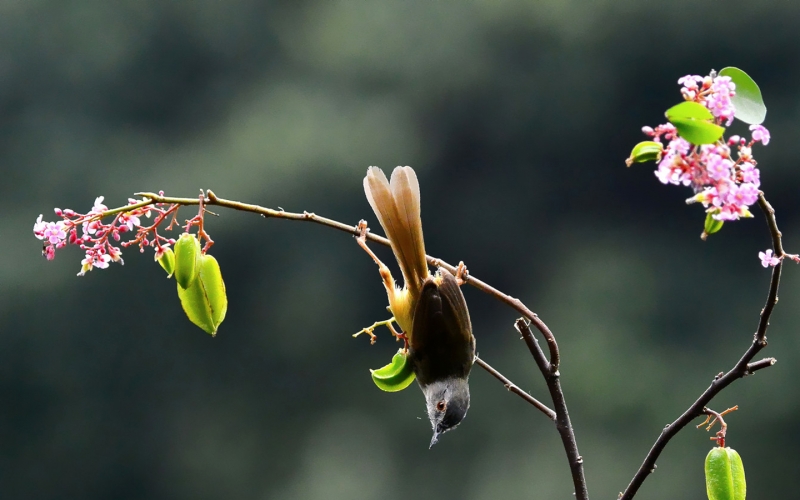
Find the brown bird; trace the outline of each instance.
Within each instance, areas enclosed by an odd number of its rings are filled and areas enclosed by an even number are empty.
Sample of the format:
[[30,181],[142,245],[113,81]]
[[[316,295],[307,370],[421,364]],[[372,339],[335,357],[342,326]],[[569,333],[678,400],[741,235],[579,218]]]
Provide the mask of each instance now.
[[460,288],[461,278],[440,267],[435,275],[431,275],[427,266],[420,214],[420,194],[418,181],[413,169],[407,166],[394,169],[390,183],[380,168],[370,167],[364,180],[366,196],[387,236],[402,273],[404,281],[403,289],[397,286],[391,272],[366,245],[366,233],[358,241],[377,263],[388,295],[390,309],[396,322],[405,334],[413,369],[426,400],[428,414],[433,430],[432,446],[437,442],[441,434],[456,427],[466,415],[470,402],[468,378],[475,356],[475,341],[466,302]]

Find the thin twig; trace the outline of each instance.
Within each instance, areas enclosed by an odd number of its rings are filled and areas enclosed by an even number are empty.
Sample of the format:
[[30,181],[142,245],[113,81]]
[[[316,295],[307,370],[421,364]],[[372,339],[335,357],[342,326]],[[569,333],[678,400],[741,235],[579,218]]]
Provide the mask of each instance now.
[[523,318],[516,320],[515,327],[521,334],[530,350],[532,355],[544,377],[552,398],[556,415],[555,423],[567,455],[575,490],[575,498],[579,500],[588,500],[588,494],[583,465],[583,459],[579,453],[575,436],[568,412],[564,395],[560,385],[560,374],[558,370],[553,370],[544,355],[527,322]]
[[747,368],[747,373],[751,374],[758,370],[774,365],[778,361],[773,356],[769,358],[765,358],[756,362],[748,363]]
[[[674,436],[695,418],[704,413],[704,408],[716,395],[733,382],[775,363],[774,357],[750,363],[753,358],[767,345],[766,334],[771,314],[778,299],[778,291],[783,260],[773,268],[766,305],[761,312],[757,330],[750,345],[738,362],[724,375],[715,377],[711,384],[689,408],[675,421],[664,428],[626,489],[620,496],[620,500],[628,500],[632,499],[649,474],[655,470],[655,463],[662,451]],[[758,203],[766,217],[776,257],[784,255],[780,232],[777,226],[774,210],[760,192]]]
[[[349,233],[358,237],[360,233],[358,226],[352,226],[308,212],[298,213],[287,212],[283,210],[276,210],[256,205],[218,198],[211,190],[206,190],[206,205],[215,205],[242,211],[257,213],[267,218],[277,218],[291,220],[313,222]],[[557,371],[560,360],[559,350],[554,336],[544,322],[518,299],[510,296],[471,275],[463,276],[465,282],[507,304],[525,317],[540,331],[547,341],[550,354],[551,371]],[[199,199],[169,197],[147,192],[134,194],[148,199],[155,203],[190,205],[195,205],[199,203]],[[437,258],[430,256],[426,256],[427,262],[435,267],[441,266],[455,275],[457,267]],[[389,239],[368,231],[366,238],[371,241],[390,247]],[[146,206],[143,201],[135,206]]]
[[556,417],[556,413],[551,409],[521,389],[508,379],[492,367],[482,359],[476,356],[475,363],[480,366],[490,374],[502,382],[509,391],[518,395],[545,414],[549,419],[555,421]]
[[[577,447],[567,412],[566,404],[560,386],[558,369],[560,358],[558,347],[554,336],[544,322],[521,301],[502,292],[482,281],[462,271],[459,274],[465,282],[508,305],[520,313],[541,332],[547,342],[550,358],[548,362],[529,329],[527,323],[523,321],[532,342],[536,344],[540,357],[536,361],[545,377],[556,407],[555,412],[523,391],[479,358],[475,362],[504,383],[508,389],[535,406],[555,422],[564,442],[573,475],[573,480],[576,486],[577,500],[589,500],[582,465],[582,459],[577,453]],[[312,222],[346,232],[358,237],[362,234],[358,226],[352,226],[308,212],[294,213],[219,198],[210,190],[206,190],[205,204],[220,206],[237,210],[260,214],[266,218],[277,218],[291,220]],[[197,205],[200,199],[167,197],[153,193],[146,192],[135,194],[156,203],[190,205]],[[426,256],[427,263],[435,267],[443,267],[455,275],[458,269],[442,260],[431,256]],[[391,246],[388,239],[367,231],[366,239],[387,246]]]

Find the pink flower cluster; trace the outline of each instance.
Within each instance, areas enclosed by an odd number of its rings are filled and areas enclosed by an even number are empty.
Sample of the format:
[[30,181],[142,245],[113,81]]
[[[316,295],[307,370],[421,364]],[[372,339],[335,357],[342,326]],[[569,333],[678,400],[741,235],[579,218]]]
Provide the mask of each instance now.
[[[127,246],[138,243],[142,252],[145,246],[154,246],[158,257],[173,241],[157,234],[156,228],[166,215],[174,212],[177,206],[164,209],[150,205],[142,206],[142,200],[129,199],[129,205],[139,205],[129,210],[121,209],[110,210],[103,203],[104,198],[100,196],[96,200],[91,210],[85,214],[78,213],[70,209],[55,209],[55,215],[63,220],[55,222],[43,221],[43,215],[39,215],[33,229],[34,235],[43,242],[43,255],[49,260],[54,259],[56,250],[64,247],[68,244],[78,245],[85,253],[78,276],[82,276],[93,268],[106,269],[111,262],[123,263],[120,246]],[[155,211],[160,215],[152,226],[142,228],[140,217],[150,217],[151,211]],[[136,228],[136,236],[133,240],[121,243],[118,247],[112,243],[120,241],[123,233],[134,231]],[[102,219],[111,215],[115,215],[111,223],[104,223]],[[147,234],[153,232],[153,239],[148,241]]]
[[[687,203],[701,202],[714,219],[725,221],[737,220],[741,217],[752,217],[749,207],[758,201],[761,174],[752,155],[752,146],[757,142],[767,145],[770,138],[769,131],[761,125],[751,125],[752,138],[749,142],[738,136],[733,136],[725,143],[721,141],[709,145],[695,146],[680,137],[672,124],[666,123],[655,128],[643,127],[643,132],[657,142],[668,141],[655,174],[662,183],[689,186],[694,190],[695,195],[688,199]],[[703,104],[710,110],[717,123],[730,125],[736,111],[730,98],[735,94],[735,86],[728,77],[687,75],[679,79],[678,83],[682,85],[681,92],[685,99]],[[736,160],[732,158],[731,150],[736,146]]]

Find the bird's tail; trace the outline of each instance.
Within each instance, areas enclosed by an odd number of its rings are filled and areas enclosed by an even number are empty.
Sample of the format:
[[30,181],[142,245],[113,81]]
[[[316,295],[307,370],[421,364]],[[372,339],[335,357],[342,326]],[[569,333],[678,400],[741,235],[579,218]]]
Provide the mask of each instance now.
[[423,282],[429,275],[424,245],[420,214],[420,194],[418,181],[414,171],[410,166],[394,168],[390,183],[381,169],[377,167],[369,167],[364,182],[366,196],[388,238],[403,275],[406,286],[413,297],[418,297]]

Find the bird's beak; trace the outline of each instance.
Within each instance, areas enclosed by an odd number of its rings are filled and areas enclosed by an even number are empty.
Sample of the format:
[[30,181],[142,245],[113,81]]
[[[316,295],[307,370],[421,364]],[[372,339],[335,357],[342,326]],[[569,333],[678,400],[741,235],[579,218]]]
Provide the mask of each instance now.
[[432,439],[430,443],[429,449],[438,442],[439,438],[443,432],[441,430],[441,426],[439,425],[438,424],[434,430],[434,433]]

